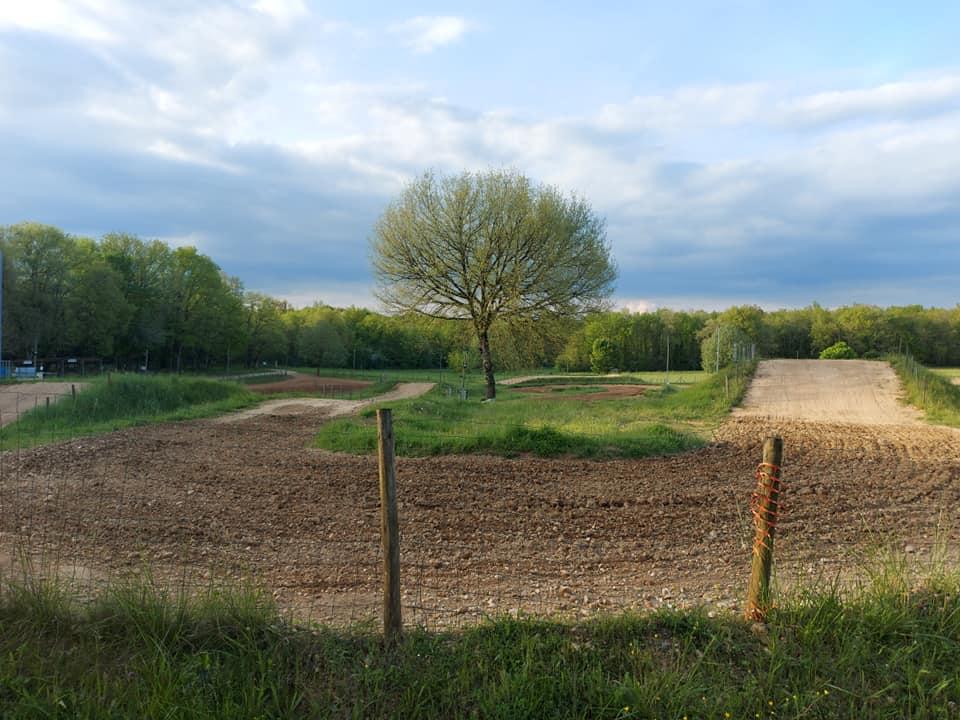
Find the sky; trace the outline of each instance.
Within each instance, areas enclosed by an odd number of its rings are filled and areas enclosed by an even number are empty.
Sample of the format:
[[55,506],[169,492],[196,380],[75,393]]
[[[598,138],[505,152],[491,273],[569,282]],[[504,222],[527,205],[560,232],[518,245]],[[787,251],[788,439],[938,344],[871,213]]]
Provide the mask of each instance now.
[[394,3],[296,0],[0,0],[0,225],[35,220],[94,238],[116,230],[198,248],[250,288],[303,305],[319,302],[374,307],[369,241],[377,218],[408,182],[428,169],[442,174],[508,168],[583,198],[606,220],[607,238],[620,271],[613,302],[636,311],[660,307],[717,309],[746,302],[768,308],[861,303],[955,306],[960,295],[960,2],[752,2],[534,2]]

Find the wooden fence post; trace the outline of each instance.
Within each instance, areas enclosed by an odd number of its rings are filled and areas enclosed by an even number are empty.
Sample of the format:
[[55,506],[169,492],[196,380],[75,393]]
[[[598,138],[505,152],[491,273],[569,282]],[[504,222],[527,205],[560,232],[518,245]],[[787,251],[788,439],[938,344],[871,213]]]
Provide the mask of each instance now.
[[381,512],[381,537],[384,561],[383,606],[384,634],[387,643],[394,643],[398,638],[402,630],[400,584],[399,534],[395,463],[395,445],[392,424],[392,414],[390,409],[377,409],[379,472]]
[[770,580],[773,556],[775,530],[780,508],[781,483],[780,478],[783,453],[783,439],[777,436],[770,436],[765,439],[763,450],[763,460],[757,471],[758,484],[752,507],[755,523],[755,537],[753,549],[750,581],[745,612],[746,618],[761,622],[770,606]]

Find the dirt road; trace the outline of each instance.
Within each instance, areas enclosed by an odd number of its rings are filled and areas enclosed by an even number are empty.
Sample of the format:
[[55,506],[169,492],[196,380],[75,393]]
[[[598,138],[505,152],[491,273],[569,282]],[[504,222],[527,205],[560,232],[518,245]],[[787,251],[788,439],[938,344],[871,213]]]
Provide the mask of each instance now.
[[[271,590],[281,604],[315,620],[340,621],[376,616],[379,606],[379,512],[376,459],[306,449],[329,409],[304,407],[296,414],[264,413],[233,422],[198,421],[140,428],[28,451],[5,453],[0,460],[0,541],[26,541],[32,549],[102,576],[150,566],[156,576],[181,584],[205,586],[211,577],[251,577]],[[700,604],[737,610],[748,580],[751,531],[748,504],[763,436],[771,431],[773,411],[787,413],[779,400],[768,405],[755,394],[751,411],[730,418],[709,447],[680,456],[609,462],[463,456],[398,460],[404,610],[407,621],[446,625],[516,610],[581,614],[616,608]],[[936,539],[956,545],[960,535],[954,517],[960,501],[960,433],[915,422],[887,423],[823,422],[829,403],[818,421],[805,420],[817,408],[806,395],[797,406],[800,419],[779,415],[775,427],[785,438],[786,515],[777,540],[778,575],[782,582],[862,571],[864,557],[877,543],[888,542],[927,562]],[[846,379],[863,394],[854,404],[888,407],[897,389]],[[761,376],[776,384],[811,371],[799,365],[761,366]]]
[[919,422],[920,413],[901,402],[899,381],[891,367],[886,362],[850,360],[771,360],[760,363],[741,408],[734,412],[735,417],[758,417],[815,422],[839,422],[869,425],[907,425]]
[[62,396],[70,394],[73,386],[78,391],[85,385],[81,383],[55,382],[26,382],[14,384],[7,384],[0,386],[0,426],[6,425],[17,420],[22,413],[46,403],[48,397],[51,403],[59,400]]

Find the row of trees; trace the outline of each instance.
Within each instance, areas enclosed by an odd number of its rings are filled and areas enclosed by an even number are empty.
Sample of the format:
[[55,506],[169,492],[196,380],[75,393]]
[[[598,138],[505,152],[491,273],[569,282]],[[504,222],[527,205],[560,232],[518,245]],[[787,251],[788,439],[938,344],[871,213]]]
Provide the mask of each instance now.
[[[5,359],[98,356],[130,369],[148,363],[152,369],[201,369],[217,366],[257,366],[264,362],[329,367],[400,368],[480,367],[481,360],[476,328],[470,320],[442,320],[411,313],[386,315],[359,308],[338,309],[319,304],[299,310],[276,298],[245,290],[240,280],[226,276],[213,260],[191,248],[178,248],[124,234],[109,234],[97,240],[72,236],[50,226],[28,223],[0,228],[0,247],[3,251],[3,350]],[[805,308],[767,312],[755,306],[738,306],[719,313],[660,310],[650,313],[600,312],[578,317],[498,318],[488,329],[489,350],[503,369],[555,366],[564,370],[662,370],[669,353],[671,369],[715,368],[753,350],[758,357],[814,357],[838,341],[845,341],[859,357],[873,357],[908,349],[924,364],[960,366],[960,308],[849,306],[831,310],[815,304]]]
[[[262,293],[246,291],[239,279],[227,276],[212,259],[190,247],[173,248],[162,242],[119,233],[108,234],[97,240],[72,236],[55,227],[33,222],[0,228],[0,248],[3,252],[3,355],[7,360],[96,357],[114,362],[117,367],[178,370],[230,366],[257,366],[263,363],[358,368],[429,368],[473,366],[480,362],[468,323],[434,320],[415,314],[385,315],[359,308],[336,309],[319,304],[295,310],[285,302]],[[491,329],[490,337],[506,367],[534,366],[552,362],[564,333],[558,328],[523,328],[503,322]]]
[[629,370],[664,369],[669,351],[671,369],[713,369],[750,357],[816,358],[826,349],[841,341],[846,342],[856,357],[878,358],[890,353],[911,352],[921,363],[937,366],[960,366],[960,305],[952,309],[926,308],[918,305],[883,308],[869,305],[853,305],[830,310],[815,303],[808,307],[767,312],[757,306],[736,306],[719,313],[658,311],[651,314],[605,313],[588,317],[570,337],[556,361],[560,369],[605,371],[614,368]]

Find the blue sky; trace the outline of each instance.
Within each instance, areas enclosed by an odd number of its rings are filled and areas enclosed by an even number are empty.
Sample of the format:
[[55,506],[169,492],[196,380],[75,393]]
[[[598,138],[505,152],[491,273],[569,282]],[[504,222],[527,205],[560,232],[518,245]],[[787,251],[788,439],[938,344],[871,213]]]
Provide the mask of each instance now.
[[954,306],[960,298],[960,3],[852,2],[605,3],[597,9],[582,3],[361,3],[276,0],[122,2],[118,0],[9,0],[0,8],[0,225],[33,219],[94,237],[116,229],[198,247],[246,285],[294,301],[373,305],[367,241],[377,217],[408,180],[427,169],[449,172],[508,167],[585,197],[607,221],[608,238],[620,270],[615,302],[636,309],[660,306],[720,308],[745,301],[771,307],[860,302]]

